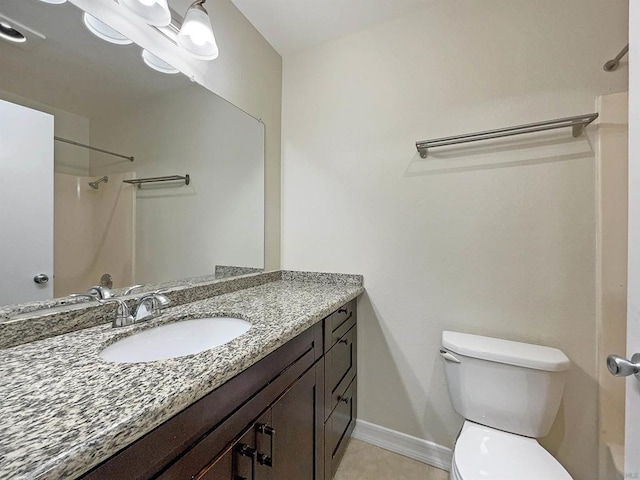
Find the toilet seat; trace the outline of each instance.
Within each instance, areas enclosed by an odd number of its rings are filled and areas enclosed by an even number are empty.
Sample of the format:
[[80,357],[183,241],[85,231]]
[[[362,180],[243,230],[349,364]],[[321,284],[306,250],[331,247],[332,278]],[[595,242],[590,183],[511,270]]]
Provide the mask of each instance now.
[[501,431],[466,421],[455,446],[451,475],[451,480],[572,480],[572,478],[559,462],[538,443],[535,439]]

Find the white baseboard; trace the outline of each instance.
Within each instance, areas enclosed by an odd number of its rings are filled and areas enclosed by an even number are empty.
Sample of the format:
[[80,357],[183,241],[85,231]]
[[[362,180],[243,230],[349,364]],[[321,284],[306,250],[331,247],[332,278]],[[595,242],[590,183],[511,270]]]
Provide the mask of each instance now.
[[450,471],[452,458],[452,451],[451,449],[438,444],[402,433],[377,425],[361,420],[357,420],[356,426],[352,437],[365,442],[402,455],[443,470]]

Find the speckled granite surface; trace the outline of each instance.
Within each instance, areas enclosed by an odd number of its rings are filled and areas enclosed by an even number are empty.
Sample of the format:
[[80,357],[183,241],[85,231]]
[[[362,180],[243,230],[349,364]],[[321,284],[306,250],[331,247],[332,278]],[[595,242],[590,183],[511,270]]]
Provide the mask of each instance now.
[[[301,274],[297,280],[276,280],[260,285],[169,309],[162,317],[139,325],[118,329],[103,325],[10,348],[0,351],[0,419],[0,478],[33,479],[75,478],[154,428],[282,345],[362,292],[362,277],[350,284],[337,276],[318,278],[321,283]],[[248,332],[225,345],[191,356],[141,364],[113,364],[102,360],[98,354],[107,345],[136,331],[176,320],[222,315],[237,316],[249,320],[253,325]]]
[[265,271],[261,268],[245,267],[233,266],[219,265],[215,265],[215,278],[218,279],[227,278],[241,275],[245,275],[255,273],[260,273]]
[[[66,298],[8,307],[3,312],[12,312],[13,317],[6,319],[0,319],[0,348],[5,348],[111,322],[116,307],[112,304],[101,305],[93,301]],[[196,301],[214,296],[247,288],[282,279],[282,270],[259,274],[254,274],[222,279],[214,279],[210,276],[193,278],[177,281],[158,284],[148,284],[129,297],[128,303],[132,308],[136,297],[142,296],[146,292],[160,288],[167,289],[165,294],[171,299],[173,305],[179,305]],[[333,282],[340,281],[341,275],[335,275]],[[114,295],[119,295],[123,291],[113,290]]]

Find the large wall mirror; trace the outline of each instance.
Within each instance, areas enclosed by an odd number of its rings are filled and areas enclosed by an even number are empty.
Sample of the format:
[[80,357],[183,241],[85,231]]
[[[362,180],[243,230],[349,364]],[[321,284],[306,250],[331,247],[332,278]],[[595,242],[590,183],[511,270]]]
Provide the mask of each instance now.
[[[105,27],[70,3],[55,5],[35,0],[2,0],[0,7],[0,109],[0,306],[61,297],[101,284],[117,288],[138,284],[167,282],[185,278],[212,278],[217,266],[239,267],[240,272],[264,268],[264,124],[202,87],[149,54],[144,62],[139,45],[108,43],[91,32]],[[25,37],[25,41],[8,38],[14,35],[12,27]]]

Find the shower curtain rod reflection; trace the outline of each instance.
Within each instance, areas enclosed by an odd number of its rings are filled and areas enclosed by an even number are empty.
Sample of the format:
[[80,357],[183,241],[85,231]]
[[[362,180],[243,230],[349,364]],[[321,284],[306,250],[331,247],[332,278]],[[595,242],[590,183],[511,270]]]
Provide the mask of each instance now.
[[56,136],[54,136],[54,140],[61,142],[88,149],[94,151],[121,158],[126,159],[132,162],[134,161],[134,156],[128,156],[120,154],[88,145]]

